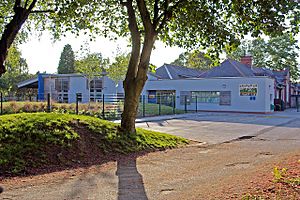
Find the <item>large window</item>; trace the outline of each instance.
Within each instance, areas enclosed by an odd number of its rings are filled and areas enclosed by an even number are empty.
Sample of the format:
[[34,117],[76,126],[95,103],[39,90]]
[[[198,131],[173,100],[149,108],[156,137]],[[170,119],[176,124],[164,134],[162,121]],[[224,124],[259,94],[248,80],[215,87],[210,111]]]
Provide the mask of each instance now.
[[57,78],[59,79],[55,79],[55,90],[56,90],[58,95],[57,100],[58,102],[63,103],[68,103],[68,99],[69,83],[69,78]]
[[90,81],[90,101],[94,102],[101,101],[102,99],[103,82],[102,79],[94,79]]
[[69,88],[69,79],[67,78],[57,78],[59,79],[55,79],[55,89],[59,92],[68,92]]
[[192,94],[192,98],[191,98],[193,103],[196,103],[197,100],[197,103],[214,103],[218,104],[220,101],[220,92],[218,91],[193,91]]

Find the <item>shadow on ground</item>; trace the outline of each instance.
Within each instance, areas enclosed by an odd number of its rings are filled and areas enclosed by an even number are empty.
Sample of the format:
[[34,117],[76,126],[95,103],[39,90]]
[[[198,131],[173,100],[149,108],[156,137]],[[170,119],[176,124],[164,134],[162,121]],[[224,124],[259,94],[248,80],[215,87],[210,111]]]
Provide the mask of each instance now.
[[125,159],[121,159],[117,161],[117,169],[116,174],[118,177],[118,200],[148,200],[144,186],[143,178],[141,174],[139,172],[137,168],[136,160],[135,156],[134,158],[126,160]]

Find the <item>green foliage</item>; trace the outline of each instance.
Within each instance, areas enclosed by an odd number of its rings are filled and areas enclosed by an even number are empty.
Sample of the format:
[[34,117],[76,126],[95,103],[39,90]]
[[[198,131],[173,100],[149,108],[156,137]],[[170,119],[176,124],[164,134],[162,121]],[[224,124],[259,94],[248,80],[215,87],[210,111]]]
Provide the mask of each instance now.
[[286,168],[282,168],[281,171],[278,167],[274,167],[273,172],[274,180],[272,181],[277,182],[279,182],[283,180],[286,175],[287,171],[287,170]]
[[101,142],[98,147],[104,152],[121,153],[127,153],[145,150],[152,150],[170,148],[185,144],[188,142],[182,138],[165,134],[141,129],[137,129],[136,135],[119,134],[118,129],[118,125],[110,122],[91,117],[65,114],[30,113],[26,114],[5,115],[0,118],[1,127],[0,128],[0,166],[2,172],[18,173],[22,171],[27,167],[34,165],[39,165],[43,160],[47,162],[46,147],[54,147],[62,149],[72,146],[75,142],[80,140],[80,136],[75,130],[79,126],[100,138]]
[[91,80],[96,77],[102,76],[102,72],[103,73],[105,68],[109,65],[109,60],[108,58],[104,58],[101,53],[91,53],[90,50],[89,45],[88,47],[86,43],[81,49],[82,51],[78,53],[79,55],[75,62],[75,67],[77,72],[84,74],[89,80]]
[[258,195],[256,195],[247,194],[243,196],[242,199],[243,200],[264,200],[266,199]]
[[199,50],[194,50],[190,52],[185,52],[180,54],[178,58],[171,63],[171,64],[175,65],[180,66],[202,70],[207,70],[213,67],[214,63],[211,57],[208,55],[204,53]]
[[130,54],[128,53],[117,52],[117,54],[115,58],[115,61],[109,65],[109,68],[107,69],[108,75],[108,77],[115,81],[116,83],[125,79],[126,74],[129,62],[130,56]]
[[7,95],[9,94],[14,95],[17,91],[17,83],[33,77],[33,75],[29,74],[28,70],[28,66],[25,59],[22,56],[20,51],[16,45],[12,45],[8,53],[5,65],[6,65],[7,73],[0,77],[0,91]]
[[75,72],[75,56],[73,51],[71,45],[67,44],[68,45],[65,45],[61,54],[61,55],[59,63],[57,70],[58,74],[70,74]]
[[246,54],[249,54],[253,56],[253,62],[254,66],[258,67],[262,67],[275,70],[282,70],[288,68],[290,69],[290,73],[293,80],[297,80],[299,76],[298,61],[298,52],[299,50],[298,41],[289,34],[284,34],[277,37],[273,37],[269,40],[265,40],[261,38],[256,39],[251,41],[247,40],[242,43],[235,51],[231,52],[227,52],[227,56],[231,58],[236,60],[240,60],[240,58]]

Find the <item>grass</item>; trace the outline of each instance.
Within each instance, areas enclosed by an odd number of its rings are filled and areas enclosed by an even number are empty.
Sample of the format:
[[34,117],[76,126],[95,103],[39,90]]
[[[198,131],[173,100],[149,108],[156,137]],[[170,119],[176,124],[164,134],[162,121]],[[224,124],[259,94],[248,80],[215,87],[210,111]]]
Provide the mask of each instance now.
[[[159,104],[145,104],[145,116],[152,116],[159,115]],[[173,107],[164,105],[161,105],[161,115],[169,115],[174,114],[174,112]],[[138,115],[141,116],[143,115],[143,106],[144,105],[140,104],[138,112]],[[184,110],[175,109],[175,114],[183,114],[184,112]]]
[[[98,152],[93,152],[92,148],[105,154],[115,153],[120,154],[125,154],[143,151],[150,151],[176,147],[188,143],[186,139],[162,133],[145,130],[141,129],[137,129],[137,134],[128,136],[119,133],[117,124],[93,117],[68,114],[46,113],[21,113],[1,116],[0,121],[1,125],[0,130],[0,174],[16,174],[24,172],[29,168],[51,165],[53,160],[59,164],[64,160],[60,158],[66,155],[65,160],[72,154],[83,154],[85,151],[85,156],[96,156],[91,154],[95,154]],[[88,145],[81,151],[84,136],[89,138],[84,140]]]

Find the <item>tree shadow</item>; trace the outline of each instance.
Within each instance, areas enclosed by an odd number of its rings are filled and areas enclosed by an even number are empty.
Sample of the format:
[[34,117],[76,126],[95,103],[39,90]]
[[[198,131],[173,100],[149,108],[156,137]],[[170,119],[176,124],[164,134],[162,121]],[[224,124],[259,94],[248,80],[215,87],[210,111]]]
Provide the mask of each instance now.
[[139,172],[137,168],[137,158],[135,155],[133,158],[121,159],[120,158],[117,162],[117,169],[116,174],[118,177],[118,200],[148,200],[148,199],[144,186],[143,178],[141,174]]

